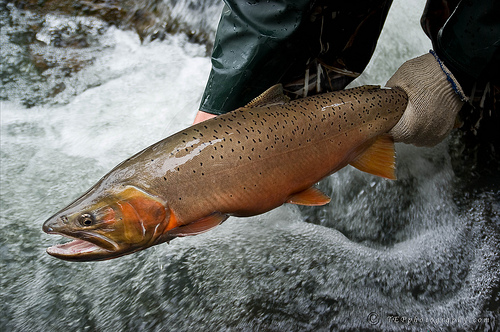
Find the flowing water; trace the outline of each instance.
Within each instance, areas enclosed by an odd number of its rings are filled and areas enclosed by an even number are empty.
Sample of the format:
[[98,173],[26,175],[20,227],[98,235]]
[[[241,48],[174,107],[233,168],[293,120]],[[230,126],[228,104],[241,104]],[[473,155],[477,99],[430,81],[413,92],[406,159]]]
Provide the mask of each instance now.
[[[460,162],[463,146],[457,134],[433,149],[398,145],[398,181],[383,180],[347,167],[319,184],[333,199],[326,207],[303,208],[287,205],[253,218],[231,218],[214,230],[198,236],[178,239],[119,259],[89,263],[71,263],[51,258],[44,249],[62,239],[44,234],[40,228],[45,219],[80,195],[115,165],[141,149],[191,124],[211,66],[204,45],[190,42],[183,32],[141,42],[137,31],[111,25],[100,18],[47,13],[42,16],[2,2],[1,22],[2,62],[1,120],[0,331],[245,331],[426,330],[496,331],[499,327],[500,181],[495,171],[484,177]],[[371,64],[355,84],[383,84],[403,61],[426,52],[431,46],[417,23],[425,1],[395,1]],[[173,1],[162,4],[174,8],[178,19],[194,29],[202,22],[205,35],[213,36],[221,6],[218,2]]]

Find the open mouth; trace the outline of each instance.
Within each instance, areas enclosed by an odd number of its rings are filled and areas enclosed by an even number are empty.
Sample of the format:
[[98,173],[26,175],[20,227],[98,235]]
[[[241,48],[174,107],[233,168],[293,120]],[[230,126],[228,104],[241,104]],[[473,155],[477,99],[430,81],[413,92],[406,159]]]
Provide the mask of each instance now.
[[82,240],[74,240],[67,243],[55,245],[47,249],[47,252],[52,255],[74,255],[87,253],[96,251],[97,250],[101,250],[103,249],[92,243]]
[[[86,261],[99,260],[109,258],[111,252],[93,243],[83,240],[79,239],[75,239],[69,242],[52,246],[46,249],[47,253],[54,257],[66,260],[73,261]],[[70,237],[66,235],[54,232],[48,234],[52,234],[61,235],[65,237]]]

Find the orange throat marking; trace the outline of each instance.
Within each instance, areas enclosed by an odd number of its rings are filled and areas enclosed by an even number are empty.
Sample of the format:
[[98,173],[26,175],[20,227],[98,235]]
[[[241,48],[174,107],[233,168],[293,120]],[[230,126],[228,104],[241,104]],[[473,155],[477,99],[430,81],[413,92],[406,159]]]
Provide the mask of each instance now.
[[179,226],[177,217],[175,215],[171,209],[170,212],[170,216],[168,224],[165,230],[166,231],[168,231],[175,228]]

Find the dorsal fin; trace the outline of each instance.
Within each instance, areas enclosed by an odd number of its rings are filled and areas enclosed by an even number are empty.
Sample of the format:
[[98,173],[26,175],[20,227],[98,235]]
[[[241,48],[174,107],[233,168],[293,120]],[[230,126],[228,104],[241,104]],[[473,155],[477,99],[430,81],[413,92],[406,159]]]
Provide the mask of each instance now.
[[384,134],[377,137],[373,144],[369,147],[355,160],[349,164],[362,171],[375,175],[394,180],[396,179],[395,170],[395,154],[393,138],[388,134]]
[[280,105],[289,102],[290,98],[284,95],[283,88],[281,84],[276,84],[268,89],[260,95],[255,98],[246,105],[244,106],[247,108],[259,107],[275,105]]
[[350,89],[367,90],[381,89],[381,86],[379,85],[363,85],[361,86],[352,88]]
[[326,195],[319,190],[313,187],[307,189],[297,193],[291,195],[286,202],[293,204],[311,206],[317,206],[324,205],[329,203],[331,199]]

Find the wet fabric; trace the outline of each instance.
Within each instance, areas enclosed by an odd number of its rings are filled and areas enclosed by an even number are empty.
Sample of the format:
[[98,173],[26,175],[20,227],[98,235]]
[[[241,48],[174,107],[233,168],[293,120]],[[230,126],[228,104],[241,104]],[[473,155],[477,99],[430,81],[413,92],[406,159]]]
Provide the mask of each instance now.
[[268,2],[226,1],[216,37],[212,57],[212,69],[201,104],[200,109],[208,113],[221,114],[244,105],[272,85],[280,82],[285,83],[285,90],[295,97],[301,97],[308,94],[342,89],[364,70],[375,48],[376,43],[392,1],[382,0],[360,0],[351,2],[311,1],[276,1]]
[[[291,97],[301,97],[311,94],[342,89],[363,71],[371,57],[392,1],[292,1],[252,2],[229,0],[226,4],[218,29],[212,59],[212,71],[200,107],[202,111],[214,114],[221,114],[242,106],[273,84],[281,82]],[[439,55],[470,94],[473,81],[488,80],[498,76],[500,23],[500,3],[494,0],[470,1],[441,1],[429,0],[422,21],[424,29],[433,42],[434,47]]]
[[433,46],[439,56],[457,78],[461,84],[470,89],[471,84],[478,80],[482,81],[497,80],[500,72],[500,2],[495,0],[467,1],[460,1],[456,4],[452,3],[458,1],[434,1],[428,0],[422,20],[424,30],[433,42]]
[[493,167],[490,163],[495,163],[500,137],[497,132],[500,125],[500,69],[500,2],[494,0],[468,1],[454,0],[442,1],[428,0],[421,21],[422,27],[432,42],[434,48],[441,59],[452,72],[462,87],[469,100],[459,113],[461,125],[468,151],[473,151],[473,159],[476,163]]

